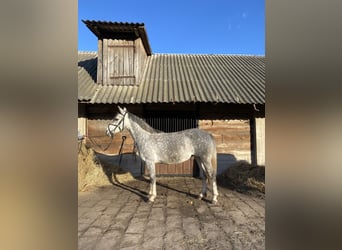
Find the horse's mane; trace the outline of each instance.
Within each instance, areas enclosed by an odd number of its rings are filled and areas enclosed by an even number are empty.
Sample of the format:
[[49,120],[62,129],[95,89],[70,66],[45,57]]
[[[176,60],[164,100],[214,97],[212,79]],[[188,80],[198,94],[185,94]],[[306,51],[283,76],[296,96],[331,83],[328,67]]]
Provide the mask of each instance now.
[[148,132],[153,133],[158,133],[162,132],[162,131],[155,129],[148,124],[141,118],[131,113],[128,113],[130,118],[140,126],[140,127]]

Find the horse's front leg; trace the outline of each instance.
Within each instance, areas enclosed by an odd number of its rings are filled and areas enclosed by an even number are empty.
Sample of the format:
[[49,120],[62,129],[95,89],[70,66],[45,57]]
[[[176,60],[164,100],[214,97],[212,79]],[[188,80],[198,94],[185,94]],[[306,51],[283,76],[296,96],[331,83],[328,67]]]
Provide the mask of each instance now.
[[150,174],[150,183],[149,200],[150,202],[154,202],[155,199],[157,195],[156,188],[156,179],[155,168],[155,164],[151,162],[146,163],[147,166]]
[[202,189],[201,193],[200,193],[198,198],[201,199],[202,199],[202,198],[207,196],[207,177],[205,172],[203,170],[202,172]]
[[152,196],[152,192],[153,194],[152,189],[151,178],[151,174],[150,176],[150,181],[149,190],[148,197]]

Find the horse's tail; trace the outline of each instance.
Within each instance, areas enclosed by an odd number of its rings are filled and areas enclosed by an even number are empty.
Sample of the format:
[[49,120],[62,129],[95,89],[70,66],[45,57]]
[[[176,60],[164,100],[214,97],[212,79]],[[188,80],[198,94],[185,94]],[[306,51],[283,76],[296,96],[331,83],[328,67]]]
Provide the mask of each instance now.
[[213,136],[211,136],[213,141],[213,147],[211,160],[212,170],[213,168],[212,176],[211,181],[212,179],[213,197],[212,201],[214,204],[217,203],[217,199],[218,193],[216,180],[217,170],[217,153],[216,144],[215,140]]
[[217,171],[217,156],[216,149],[212,156],[211,162],[213,170],[213,177],[216,177]]
[[210,135],[212,140],[211,151],[210,149],[211,158],[210,156],[211,169],[207,169],[205,166],[204,168],[206,176],[207,183],[209,183],[209,181],[216,181],[217,167],[217,153],[215,140],[213,136],[211,135]]
[[214,138],[211,134],[211,136],[213,143],[212,155],[211,159],[211,163],[213,172],[211,173],[213,173],[213,177],[216,177],[217,171],[217,156],[216,143]]

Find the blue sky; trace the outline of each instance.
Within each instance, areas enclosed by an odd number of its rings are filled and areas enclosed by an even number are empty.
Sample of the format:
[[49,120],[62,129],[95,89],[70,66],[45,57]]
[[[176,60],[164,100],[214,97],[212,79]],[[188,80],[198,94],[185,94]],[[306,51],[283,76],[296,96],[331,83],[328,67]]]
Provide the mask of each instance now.
[[144,23],[150,44],[153,53],[209,54],[234,54],[265,55],[265,0],[171,0],[127,0],[123,1],[113,0],[78,0],[78,50],[83,51],[97,51],[97,38],[85,25],[81,20],[91,20],[121,22],[135,22]]

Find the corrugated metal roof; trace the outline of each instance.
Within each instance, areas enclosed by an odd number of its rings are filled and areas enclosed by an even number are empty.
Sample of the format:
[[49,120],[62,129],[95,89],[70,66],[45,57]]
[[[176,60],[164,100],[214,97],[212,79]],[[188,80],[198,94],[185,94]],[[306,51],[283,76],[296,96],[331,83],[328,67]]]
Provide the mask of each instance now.
[[[99,86],[97,91],[90,88],[84,88],[87,96],[91,96],[91,91],[93,91],[93,96],[89,103],[114,103],[127,104],[150,103],[170,103],[205,102],[222,103],[261,104],[265,104],[265,57],[261,56],[229,55],[200,55],[166,54],[155,54],[148,57],[143,77],[140,83],[136,86]],[[79,74],[79,85],[85,85],[81,79]]]
[[95,52],[79,52],[78,55],[78,100],[82,102],[83,101],[90,101],[94,95],[95,91],[98,86],[96,83],[97,73],[97,53]]
[[141,87],[138,92],[136,98],[136,102],[189,102],[193,101],[200,102],[248,103],[264,103],[265,72],[264,61],[263,57],[247,56],[217,55],[185,55],[161,54],[151,56],[148,60],[147,69],[141,83]]

